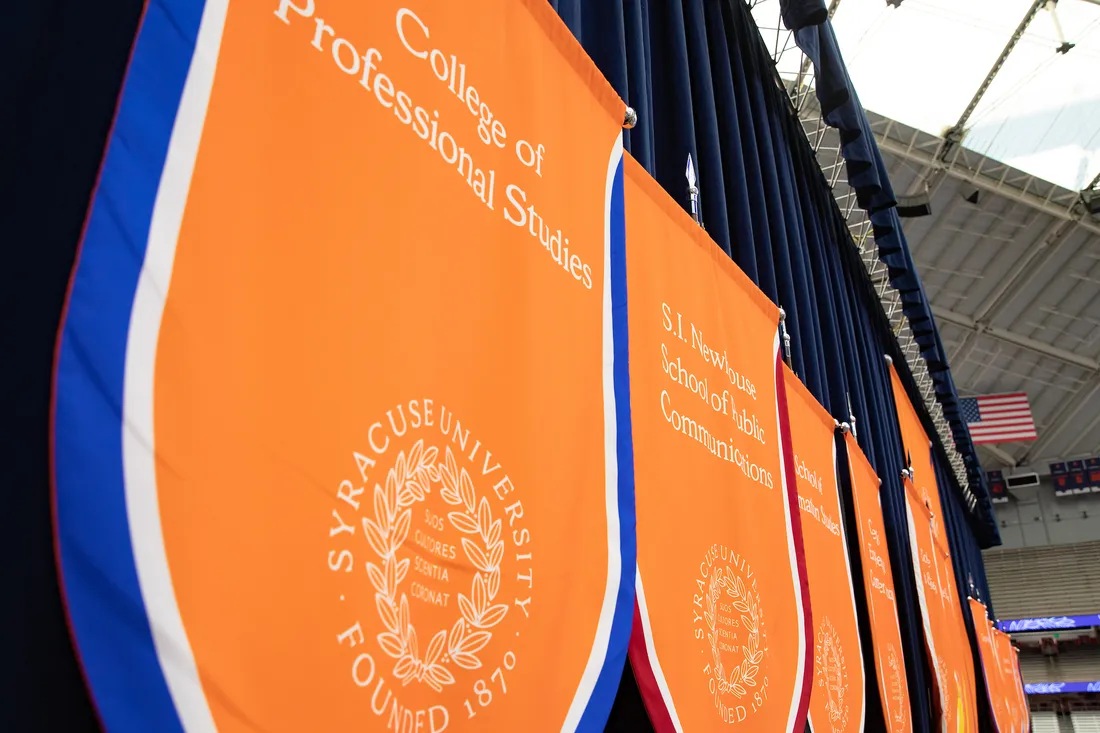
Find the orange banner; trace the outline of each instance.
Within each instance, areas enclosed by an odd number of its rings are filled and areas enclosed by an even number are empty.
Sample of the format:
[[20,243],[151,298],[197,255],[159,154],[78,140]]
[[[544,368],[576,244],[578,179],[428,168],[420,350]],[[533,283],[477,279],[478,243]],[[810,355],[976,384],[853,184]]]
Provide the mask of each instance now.
[[658,731],[703,731],[736,724],[739,730],[766,733],[802,731],[811,673],[807,651],[809,617],[795,488],[781,428],[783,386],[778,349],[778,310],[630,156],[626,156],[627,269],[629,302],[631,405],[634,442],[638,545],[637,610],[629,655],[650,716]]
[[991,631],[991,643],[995,656],[996,667],[998,671],[1000,705],[1004,709],[1007,726],[998,733],[1026,733],[1031,729],[1029,703],[1024,688],[1019,666],[1018,651],[1011,641],[1009,635],[992,626]]
[[865,728],[865,687],[863,659],[845,531],[837,480],[835,421],[806,388],[792,370],[783,366],[792,449],[794,454],[796,484],[802,521],[802,532],[814,625],[813,648],[814,665],[813,684],[808,717],[811,729],[817,733],[857,733]]
[[1006,679],[1004,667],[1000,663],[993,626],[988,617],[986,606],[977,600],[969,598],[969,605],[978,642],[984,682],[987,690],[991,713],[996,727],[996,733],[1019,733],[1019,728],[1014,716],[1015,700],[1010,701],[1011,693],[1010,682]]
[[895,368],[891,362],[889,369],[898,422],[901,434],[905,458],[912,471],[911,478],[919,500],[925,505],[932,518],[931,527],[933,540],[947,548],[947,541],[942,524],[943,513],[934,472],[930,440]]
[[1012,696],[1016,701],[1015,712],[1015,719],[1018,723],[1021,733],[1026,733],[1032,729],[1029,700],[1025,688],[1019,660],[1019,649],[1013,644],[1007,634],[1004,634],[1011,652],[1012,672],[1011,682]]
[[924,626],[926,650],[932,663],[943,732],[977,731],[977,716],[971,647],[960,617],[950,556],[934,539],[935,517],[918,497],[917,490],[910,481],[904,480],[908,522],[918,594]]
[[889,371],[903,445],[911,470],[911,479],[904,480],[911,552],[922,616],[926,648],[933,666],[942,730],[951,733],[977,730],[977,710],[972,649],[965,626],[961,601],[958,597],[949,546],[943,521],[943,512],[932,460],[931,443],[892,363]]
[[[157,714],[189,731],[511,731],[529,728],[534,715],[540,730],[603,729],[625,662],[633,611],[633,530],[628,437],[618,436],[626,351],[611,307],[616,246],[622,252],[621,127],[625,107],[544,0],[406,4],[388,0],[207,1],[163,173],[126,351],[125,494],[132,535],[134,557],[160,665],[171,699]],[[145,700],[117,699],[120,682],[96,680],[95,689],[135,730],[180,729],[143,719]],[[187,35],[177,30],[163,53],[176,53]],[[122,237],[115,246],[126,263],[134,243]],[[164,23],[160,2],[148,22]]]
[[909,733],[913,730],[907,679],[903,655],[894,584],[888,551],[880,495],[880,480],[852,435],[845,433],[855,512],[858,527],[861,563],[878,680],[879,691],[887,732],[892,733]]

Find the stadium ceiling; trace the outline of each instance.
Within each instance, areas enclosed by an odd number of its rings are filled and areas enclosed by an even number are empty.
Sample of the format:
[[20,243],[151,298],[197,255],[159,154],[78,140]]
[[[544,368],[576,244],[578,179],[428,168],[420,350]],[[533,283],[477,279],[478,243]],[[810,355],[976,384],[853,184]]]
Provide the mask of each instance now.
[[[960,396],[1023,391],[1029,395],[1039,434],[1039,440],[978,447],[984,468],[1030,469],[1047,474],[1049,461],[1100,455],[1100,0],[833,0],[828,6],[850,75],[864,105],[902,210],[915,215],[901,220],[947,351]],[[836,132],[820,120],[811,67],[779,20],[779,0],[753,2],[753,13],[863,257],[912,368],[920,373],[920,358],[871,239],[870,226],[848,187]]]

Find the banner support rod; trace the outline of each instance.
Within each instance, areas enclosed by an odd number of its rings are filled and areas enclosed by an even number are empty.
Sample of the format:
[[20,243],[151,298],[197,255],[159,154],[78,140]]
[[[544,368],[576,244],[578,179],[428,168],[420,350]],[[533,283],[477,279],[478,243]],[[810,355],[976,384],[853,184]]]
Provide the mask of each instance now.
[[688,185],[688,191],[690,207],[690,213],[697,224],[701,227],[703,226],[701,214],[700,197],[700,193],[697,183],[697,177],[691,153],[688,153],[685,175]]
[[782,345],[782,357],[785,364],[793,370],[791,355],[791,338],[788,330],[786,326],[786,314],[784,309],[780,306],[779,311],[779,328]]
[[623,128],[628,130],[632,129],[636,126],[638,119],[636,111],[632,107],[628,106],[625,108],[624,119],[622,126]]

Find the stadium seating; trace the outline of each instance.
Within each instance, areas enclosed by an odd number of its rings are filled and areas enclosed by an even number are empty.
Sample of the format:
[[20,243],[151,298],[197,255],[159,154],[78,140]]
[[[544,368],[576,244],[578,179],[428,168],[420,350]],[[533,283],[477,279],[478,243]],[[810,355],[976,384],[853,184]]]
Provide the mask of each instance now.
[[1068,615],[1100,612],[1100,542],[1087,542],[1078,544],[986,551],[983,556],[994,609],[999,619],[1009,619],[1053,615]]
[[1020,657],[1021,669],[1025,682],[1031,683],[1040,682],[1067,682],[1100,680],[1100,652],[1095,648],[1084,648],[1080,649],[1068,648],[1053,656],[1046,656],[1033,652],[1022,652]]
[[1032,714],[1032,729],[1033,733],[1061,733],[1059,729],[1057,714],[1052,712],[1036,712]]
[[1100,712],[1090,711],[1077,711],[1070,714],[1074,733],[1100,733]]

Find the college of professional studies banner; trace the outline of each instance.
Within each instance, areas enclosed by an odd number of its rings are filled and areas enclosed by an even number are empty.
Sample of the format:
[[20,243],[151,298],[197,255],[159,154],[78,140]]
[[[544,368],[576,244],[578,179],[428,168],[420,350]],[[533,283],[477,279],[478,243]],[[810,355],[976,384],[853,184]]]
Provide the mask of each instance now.
[[865,679],[852,576],[848,558],[847,541],[838,488],[835,433],[836,423],[792,371],[783,365],[791,440],[795,466],[795,478],[802,521],[802,532],[813,619],[813,685],[808,716],[813,733],[862,733],[865,721]]
[[903,479],[914,573],[920,602],[926,648],[933,666],[942,730],[946,733],[972,732],[977,730],[977,711],[974,670],[970,644],[956,590],[954,573],[943,522],[943,513],[933,467],[929,439],[892,363],[889,370],[902,441],[912,472],[911,479]]
[[630,648],[631,662],[650,718],[658,731],[706,731],[735,726],[742,731],[802,733],[812,674],[810,616],[792,459],[786,448],[784,390],[778,335],[779,311],[634,160],[626,156],[627,273],[629,298],[631,418],[634,442],[638,545],[635,622]]
[[847,453],[855,517],[857,522],[863,580],[871,632],[880,699],[888,733],[910,733],[913,729],[893,578],[890,564],[880,497],[880,480],[851,433],[845,432],[844,437]]
[[102,720],[111,731],[287,731],[388,730],[400,733],[524,729],[602,731],[625,663],[633,612],[634,547],[625,361],[623,294],[622,104],[545,1],[487,0],[469,4],[338,0],[167,0],[147,7],[73,280],[58,351],[55,424],[56,517],[64,591],[79,652]]

